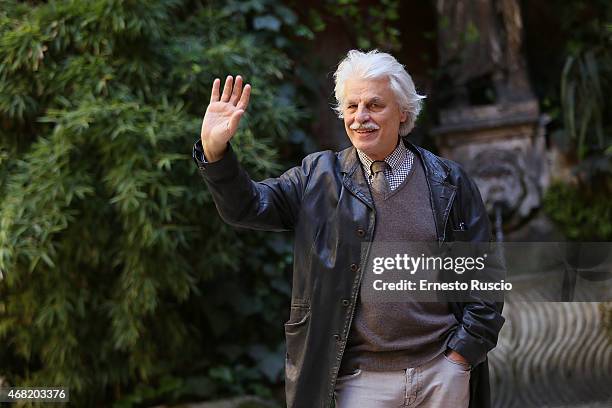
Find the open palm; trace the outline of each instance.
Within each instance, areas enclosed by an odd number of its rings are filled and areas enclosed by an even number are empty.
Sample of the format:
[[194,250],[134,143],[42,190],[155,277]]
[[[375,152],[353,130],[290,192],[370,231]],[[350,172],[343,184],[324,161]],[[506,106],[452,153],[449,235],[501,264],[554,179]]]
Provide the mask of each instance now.
[[202,124],[201,137],[205,155],[209,160],[214,159],[223,154],[227,143],[235,134],[241,119],[248,105],[251,88],[249,84],[243,87],[243,81],[241,76],[236,77],[235,84],[232,76],[228,76],[225,83],[222,94],[220,94],[220,79],[215,79],[213,84],[210,103],[207,108]]

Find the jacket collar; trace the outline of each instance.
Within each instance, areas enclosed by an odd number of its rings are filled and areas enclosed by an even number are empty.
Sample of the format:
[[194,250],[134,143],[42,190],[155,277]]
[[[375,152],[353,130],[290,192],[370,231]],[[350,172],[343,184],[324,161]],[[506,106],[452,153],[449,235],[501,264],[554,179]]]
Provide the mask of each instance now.
[[338,153],[338,158],[340,165],[340,170],[344,175],[343,183],[345,187],[372,209],[374,208],[373,199],[358,157],[356,148],[352,145]]
[[429,189],[434,219],[435,227],[440,245],[447,239],[446,234],[446,227],[450,213],[457,191],[457,186],[452,183],[450,175],[451,171],[441,158],[435,155],[429,151],[413,144],[403,137],[406,146],[419,156],[424,165],[425,175]]
[[[407,137],[402,137],[402,140],[408,149],[417,154],[426,168],[426,173],[428,178],[435,179],[442,184],[448,177],[450,170],[446,164],[436,156],[430,152],[414,144],[407,139]],[[345,173],[349,177],[354,177],[357,169],[358,171],[360,163],[358,158],[356,149],[353,145],[337,153],[339,158],[341,172]]]

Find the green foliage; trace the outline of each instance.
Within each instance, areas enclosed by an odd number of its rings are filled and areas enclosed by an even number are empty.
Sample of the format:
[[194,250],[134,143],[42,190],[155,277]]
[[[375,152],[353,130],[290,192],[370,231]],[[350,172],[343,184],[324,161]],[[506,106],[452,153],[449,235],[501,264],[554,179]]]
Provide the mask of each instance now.
[[563,71],[561,81],[561,104],[563,115],[563,128],[554,134],[557,144],[563,148],[568,155],[575,157],[581,163],[577,169],[580,181],[587,184],[594,178],[602,175],[608,178],[612,178],[612,118],[610,114],[612,106],[605,96],[612,92],[612,31],[607,30],[602,35],[601,43],[585,45],[581,47],[577,47],[573,54],[568,56]]
[[385,50],[398,50],[402,47],[399,39],[400,31],[392,25],[399,20],[399,1],[395,0],[383,0],[373,4],[371,3],[366,5],[357,0],[329,0],[327,8],[332,13],[340,17],[347,23],[347,27],[351,27],[356,38],[358,47],[365,50],[370,48],[379,47]]
[[565,49],[565,61],[560,80],[559,109],[553,109],[553,118],[560,116],[561,121],[559,128],[552,133],[552,138],[567,156],[578,164],[574,171],[582,186],[592,187],[594,181],[599,187],[610,190],[612,177],[612,106],[606,96],[612,93],[612,30],[610,24],[612,20],[612,6],[609,2],[599,1],[589,4],[579,1],[570,1],[561,8],[563,28],[570,33]]
[[[271,356],[282,362],[282,327],[289,291],[286,272],[291,261],[289,244],[266,235],[237,231],[222,223],[190,157],[192,143],[196,140],[213,78],[230,73],[243,75],[253,86],[252,103],[234,143],[241,159],[257,178],[279,171],[276,146],[283,146],[302,113],[286,96],[292,63],[284,49],[271,48],[260,34],[250,32],[251,20],[222,3],[192,1],[68,0],[44,2],[2,1],[0,13],[0,261],[0,376],[17,386],[68,386],[72,402],[80,407],[118,400],[121,407],[167,399],[205,398],[230,392],[268,394],[268,385],[278,383],[282,369]],[[262,29],[273,29],[277,24],[266,18],[255,23]],[[292,19],[281,9],[283,27]]]
[[556,222],[568,239],[578,241],[612,241],[612,204],[607,193],[600,191],[588,193],[578,187],[562,184],[554,184],[547,191],[543,200],[544,211]]
[[327,25],[341,23],[344,29],[348,31],[353,39],[354,45],[363,50],[368,50],[374,48],[379,48],[386,51],[396,51],[401,48],[400,37],[400,30],[394,26],[399,20],[399,8],[400,2],[396,0],[382,0],[378,2],[366,2],[358,0],[326,0],[322,8],[311,9],[309,15],[309,24],[315,32],[324,30]]
[[561,80],[561,94],[565,129],[569,138],[577,148],[577,157],[582,160],[594,150],[602,150],[608,145],[612,145],[612,141],[605,138],[611,139],[612,135],[604,133],[604,119],[605,101],[602,86],[608,76],[612,74],[612,52],[603,51],[598,62],[598,56],[594,50],[588,50],[576,57],[568,56]]
[[559,5],[558,11],[563,35],[567,37],[563,51],[564,64],[557,87],[544,98],[543,105],[553,119],[551,126],[551,139],[573,166],[571,170],[576,182],[571,185],[553,185],[545,195],[544,209],[565,233],[570,240],[612,240],[612,209],[609,198],[612,191],[612,106],[608,97],[612,92],[612,32],[610,24],[612,20],[612,3],[601,0],[590,2],[566,0]]

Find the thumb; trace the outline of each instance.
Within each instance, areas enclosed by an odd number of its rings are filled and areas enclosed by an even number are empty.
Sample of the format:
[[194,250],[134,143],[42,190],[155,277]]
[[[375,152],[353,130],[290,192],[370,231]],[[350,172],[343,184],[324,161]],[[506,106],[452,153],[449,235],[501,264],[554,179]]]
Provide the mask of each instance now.
[[228,125],[229,132],[233,135],[236,131],[238,126],[241,118],[244,113],[244,110],[240,109],[236,111],[235,111],[230,118]]

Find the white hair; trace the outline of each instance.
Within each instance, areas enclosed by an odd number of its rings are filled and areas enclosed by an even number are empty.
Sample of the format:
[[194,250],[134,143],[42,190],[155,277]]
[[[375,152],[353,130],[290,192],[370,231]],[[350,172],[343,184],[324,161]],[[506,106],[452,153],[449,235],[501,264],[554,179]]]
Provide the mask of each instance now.
[[391,54],[380,52],[376,49],[366,53],[356,50],[350,50],[345,58],[340,62],[334,75],[335,81],[335,96],[337,103],[333,108],[339,118],[343,118],[345,80],[358,78],[363,79],[373,79],[388,78],[391,87],[401,111],[407,113],[407,120],[400,124],[399,133],[402,137],[410,133],[422,108],[422,101],[426,96],[417,94],[412,78],[401,64]]

